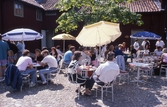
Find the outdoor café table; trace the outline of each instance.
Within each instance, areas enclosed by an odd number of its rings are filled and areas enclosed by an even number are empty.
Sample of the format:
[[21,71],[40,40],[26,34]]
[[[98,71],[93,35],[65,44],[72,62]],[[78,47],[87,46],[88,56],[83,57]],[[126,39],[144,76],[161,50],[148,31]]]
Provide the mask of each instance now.
[[133,82],[137,82],[137,86],[139,81],[140,82],[142,83],[144,81],[140,80],[140,69],[138,68],[143,67],[147,67],[151,65],[148,63],[144,63],[136,62],[132,62],[134,63],[129,63],[129,64],[134,66],[137,67],[137,79],[135,80],[130,81]]
[[130,52],[126,51],[122,52],[127,55],[130,55]]
[[128,51],[123,51],[123,56],[124,56],[126,63],[127,61],[128,60],[126,59],[131,58],[131,53]]
[[93,73],[97,68],[93,66],[80,66],[80,68],[82,72],[82,76],[85,77],[91,77]]
[[161,61],[161,57],[159,56],[152,56],[155,62],[157,62]]
[[35,68],[42,66],[38,63],[35,63],[33,62],[32,64],[34,68]]
[[[36,76],[37,76],[37,67],[39,67],[42,66],[39,63],[34,62],[32,63],[33,67],[36,69]],[[36,78],[37,79],[37,78]],[[36,80],[37,81],[37,80]]]
[[160,56],[152,56],[154,55],[150,56],[151,61],[154,65],[154,67],[157,67],[159,62],[161,61],[161,60]]

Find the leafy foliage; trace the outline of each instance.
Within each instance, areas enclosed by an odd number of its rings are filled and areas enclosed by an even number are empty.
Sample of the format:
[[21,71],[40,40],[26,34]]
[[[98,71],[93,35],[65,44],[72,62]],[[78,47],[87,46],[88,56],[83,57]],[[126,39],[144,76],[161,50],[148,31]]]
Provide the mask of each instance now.
[[140,26],[141,24],[142,26],[143,22],[141,19],[141,14],[133,13],[135,12],[130,12],[130,10],[124,6],[124,3],[129,3],[135,1],[133,0],[59,0],[59,3],[54,6],[59,9],[60,12],[62,12],[62,14],[56,21],[59,25],[57,26],[56,31],[62,30],[60,31],[64,32],[69,33],[69,32],[77,29],[79,25],[80,22],[82,22],[86,25],[94,23],[100,21],[107,21],[120,23],[127,24],[131,23],[135,23]]

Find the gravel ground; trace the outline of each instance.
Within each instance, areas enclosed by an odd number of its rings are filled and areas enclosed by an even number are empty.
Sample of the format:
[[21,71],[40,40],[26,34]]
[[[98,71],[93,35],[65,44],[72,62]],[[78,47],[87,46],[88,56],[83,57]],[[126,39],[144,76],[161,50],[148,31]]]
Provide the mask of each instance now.
[[[4,83],[0,83],[0,107],[167,107],[167,79],[164,77],[154,76],[146,81],[146,83],[140,83],[138,87],[136,83],[129,83],[131,84],[124,83],[120,84],[116,83],[114,86],[114,102],[111,101],[111,95],[109,92],[108,96],[104,96],[104,100],[103,103],[100,99],[100,92],[99,92],[97,97],[95,96],[95,92],[94,87],[92,91],[93,96],[89,97],[82,95],[81,95],[79,101],[77,98],[77,94],[75,93],[76,85],[75,85],[71,83],[67,80],[67,77],[64,77],[64,73],[59,75],[59,80],[60,80],[57,84],[55,83],[51,83],[47,85],[44,86],[38,85],[32,88],[30,88],[26,86],[24,87],[22,92],[18,91],[14,91],[10,88],[12,87],[6,87]],[[130,77],[133,77],[137,74],[133,73],[134,74],[130,73]]]

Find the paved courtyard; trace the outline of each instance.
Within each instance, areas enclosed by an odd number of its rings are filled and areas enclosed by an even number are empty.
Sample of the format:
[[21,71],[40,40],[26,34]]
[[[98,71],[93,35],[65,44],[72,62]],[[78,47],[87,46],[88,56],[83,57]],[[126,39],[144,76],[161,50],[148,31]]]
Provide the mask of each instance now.
[[[149,78],[145,84],[141,84],[138,86],[134,83],[126,84],[126,83],[118,85],[118,83],[117,82],[114,86],[114,96],[115,100],[113,103],[111,100],[111,95],[109,92],[108,96],[104,96],[104,99],[103,104],[100,98],[100,93],[98,93],[98,97],[95,96],[95,90],[92,91],[93,96],[89,97],[82,95],[78,101],[75,91],[76,87],[75,85],[70,83],[67,79],[67,77],[64,77],[64,73],[59,75],[59,80],[58,84],[54,83],[50,83],[49,85],[41,86],[43,85],[38,85],[32,88],[24,87],[22,92],[18,91],[14,91],[10,88],[12,87],[6,87],[4,83],[0,83],[0,107],[167,107],[167,79],[164,77],[154,76],[151,78]],[[136,74],[131,75],[131,77]]]

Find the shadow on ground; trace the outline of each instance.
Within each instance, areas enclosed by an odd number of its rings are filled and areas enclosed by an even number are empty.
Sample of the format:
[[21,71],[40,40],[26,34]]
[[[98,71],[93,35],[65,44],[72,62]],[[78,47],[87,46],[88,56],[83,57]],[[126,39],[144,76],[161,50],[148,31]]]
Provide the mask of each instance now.
[[[138,87],[136,83],[130,83],[129,85],[125,83],[125,84],[120,85],[116,84],[114,86],[114,102],[112,102],[111,92],[110,94],[109,92],[107,96],[106,97],[104,92],[103,102],[102,100],[101,102],[101,94],[99,90],[97,97],[95,95],[95,89],[92,90],[92,92],[93,96],[89,97],[84,96],[80,96],[80,97],[79,101],[77,97],[76,96],[75,101],[76,103],[85,107],[96,107],[105,106],[111,107],[115,106],[124,107],[153,107],[162,104],[160,100],[157,98],[157,94],[160,97],[162,97],[158,90],[160,90],[162,87],[162,85],[167,85],[165,84],[160,84],[163,80],[158,77],[152,78],[153,79],[148,79],[146,83],[147,84],[139,84],[139,86]],[[149,90],[152,89],[153,91]],[[155,82],[158,81],[160,82]],[[94,88],[96,88],[95,86]]]
[[29,95],[33,95],[38,94],[38,92],[45,90],[55,91],[60,90],[61,90],[65,87],[63,85],[59,84],[51,84],[47,85],[40,85],[42,86],[38,85],[36,86],[31,88],[27,87],[25,88],[24,86],[23,91],[15,91],[11,89],[10,88],[9,93],[6,94],[6,97],[11,97],[15,99],[21,99],[28,95],[29,97]]

